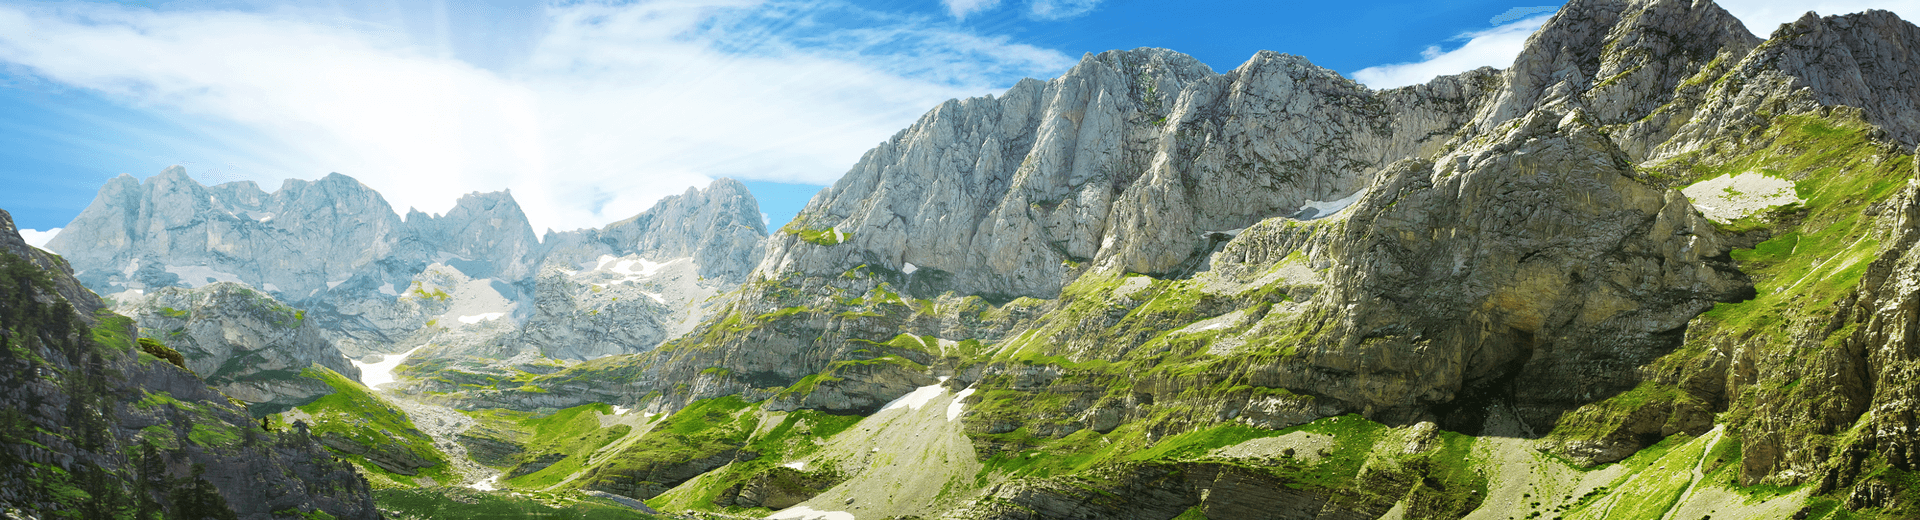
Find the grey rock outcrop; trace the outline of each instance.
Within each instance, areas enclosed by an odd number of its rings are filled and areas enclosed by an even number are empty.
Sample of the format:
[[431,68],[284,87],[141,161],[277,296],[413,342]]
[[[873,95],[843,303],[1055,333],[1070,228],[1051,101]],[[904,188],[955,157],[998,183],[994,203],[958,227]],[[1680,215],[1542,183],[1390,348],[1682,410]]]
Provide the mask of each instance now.
[[789,411],[799,409],[823,410],[830,413],[866,415],[874,413],[889,402],[922,387],[938,383],[938,379],[909,365],[885,362],[867,362],[840,365],[828,370],[813,387],[802,392],[779,395],[768,401],[764,408],[770,411]]
[[155,339],[183,354],[188,368],[228,395],[252,403],[257,410],[269,413],[304,404],[333,391],[325,383],[299,375],[306,368],[317,365],[357,380],[361,372],[326,339],[320,329],[301,312],[236,282],[221,282],[194,289],[170,287],[116,302],[115,312],[133,318],[139,324],[141,337]]
[[[1677,347],[1688,320],[1719,302],[1750,298],[1751,284],[1726,255],[1730,247],[1681,194],[1641,183],[1622,153],[1576,112],[1561,115],[1538,109],[1497,139],[1441,157],[1437,163],[1406,161],[1390,169],[1351,210],[1339,230],[1295,246],[1259,234],[1295,232],[1285,226],[1265,225],[1249,230],[1219,254],[1232,259],[1281,259],[1297,251],[1331,270],[1321,275],[1331,281],[1306,314],[1327,316],[1320,338],[1302,343],[1299,360],[1250,369],[1250,382],[1259,386],[1314,389],[1312,394],[1336,399],[1395,424],[1423,420],[1439,405],[1460,402],[1478,390],[1495,387],[1536,431],[1548,431],[1560,413],[1592,398],[1630,390],[1639,380],[1627,367],[1648,363]],[[1262,274],[1271,261],[1222,270]],[[1470,420],[1454,430],[1479,431]]]

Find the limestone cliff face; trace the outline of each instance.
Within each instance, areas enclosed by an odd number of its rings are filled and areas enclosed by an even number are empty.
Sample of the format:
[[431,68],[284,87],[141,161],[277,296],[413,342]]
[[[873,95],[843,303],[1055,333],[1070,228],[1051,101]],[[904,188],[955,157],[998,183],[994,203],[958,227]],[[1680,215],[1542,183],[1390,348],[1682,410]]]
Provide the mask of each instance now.
[[[1279,260],[1299,251],[1327,268],[1327,284],[1304,313],[1326,317],[1318,338],[1302,342],[1297,359],[1249,369],[1249,380],[1259,386],[1306,389],[1390,422],[1429,420],[1479,391],[1493,391],[1509,401],[1527,429],[1549,431],[1561,411],[1635,387],[1638,382],[1630,368],[1652,361],[1677,347],[1689,319],[1720,301],[1736,301],[1752,294],[1750,283],[1726,255],[1730,247],[1681,194],[1640,183],[1623,153],[1575,112],[1560,114],[1538,109],[1484,145],[1464,147],[1433,162],[1407,161],[1390,168],[1330,233],[1294,248],[1231,247],[1221,255]],[[1453,428],[1478,432],[1477,421],[1465,418]],[[1261,272],[1268,262],[1239,269]]]
[[136,319],[142,337],[157,340],[182,353],[189,369],[229,396],[251,403],[263,411],[275,411],[304,404],[332,391],[325,383],[299,376],[302,370],[317,364],[356,380],[360,373],[313,322],[307,320],[304,313],[235,282],[221,282],[194,289],[171,287],[116,302],[115,312]]
[[61,259],[27,246],[16,232],[9,215],[0,210],[0,257],[6,282],[0,285],[0,341],[9,346],[0,356],[0,395],[6,418],[0,428],[0,508],[29,517],[113,518],[152,515],[174,518],[237,518],[255,520],[324,513],[336,518],[379,519],[367,481],[309,437],[287,432],[266,432],[224,396],[189,371],[141,352],[130,340],[136,332],[128,319],[101,310],[99,299],[71,291],[85,292]]
[[[783,234],[775,234],[760,272],[769,277],[789,272],[831,276],[859,264],[905,273],[909,290],[928,297],[947,291],[1006,299],[1019,296],[1053,297],[1088,262],[1137,272],[1167,274],[1193,270],[1214,244],[1207,234],[1243,228],[1266,217],[1298,214],[1309,201],[1332,201],[1350,196],[1390,162],[1435,151],[1500,81],[1489,71],[1479,71],[1408,89],[1377,93],[1295,56],[1262,52],[1232,71],[1219,75],[1192,58],[1166,49],[1140,49],[1089,55],[1062,77],[1047,82],[1023,81],[1001,96],[946,102],[862,158],[840,181],[817,196]],[[826,231],[832,240],[806,238]]]

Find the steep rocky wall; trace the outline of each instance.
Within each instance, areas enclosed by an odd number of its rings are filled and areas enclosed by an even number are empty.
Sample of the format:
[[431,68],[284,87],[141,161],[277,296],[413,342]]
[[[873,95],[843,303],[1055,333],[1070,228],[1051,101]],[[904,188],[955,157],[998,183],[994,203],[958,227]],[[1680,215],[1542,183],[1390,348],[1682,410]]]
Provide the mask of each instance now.
[[1191,270],[1210,250],[1206,233],[1242,228],[1267,217],[1299,213],[1307,201],[1330,201],[1350,196],[1390,161],[1433,153],[1499,83],[1488,69],[1396,91],[1375,92],[1298,57],[1263,51],[1232,71],[1219,75],[1187,55],[1146,48],[1089,55],[1062,77],[1046,82],[1023,81],[1003,95],[946,102],[862,158],[840,181],[817,196],[785,232],[774,236],[759,275],[766,279],[789,273],[829,277],[860,263],[904,274],[915,296],[932,297],[947,291],[1004,300],[1020,296],[1051,298],[1089,262],[1136,272],[1166,274]]
[[230,396],[250,403],[266,414],[303,404],[332,391],[324,384],[298,375],[309,367],[319,365],[357,380],[361,373],[302,312],[238,283],[221,282],[194,289],[171,287],[117,302],[116,311],[137,321],[141,337],[157,340],[183,354],[189,369]]

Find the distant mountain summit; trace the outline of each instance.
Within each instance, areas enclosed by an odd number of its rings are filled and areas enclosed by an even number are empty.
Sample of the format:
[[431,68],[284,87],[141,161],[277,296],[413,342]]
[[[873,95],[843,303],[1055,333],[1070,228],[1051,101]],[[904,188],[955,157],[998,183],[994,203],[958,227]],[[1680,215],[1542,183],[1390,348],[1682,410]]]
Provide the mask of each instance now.
[[[452,209],[438,216],[412,209],[402,219],[379,193],[348,176],[334,173],[316,181],[289,180],[271,194],[246,181],[204,187],[176,165],[142,182],[126,174],[109,181],[89,207],[46,246],[68,258],[83,283],[104,295],[130,299],[168,287],[197,288],[220,282],[241,283],[303,310],[349,356],[405,350],[448,334],[491,337],[535,316],[563,311],[536,303],[539,294],[561,295],[593,284],[573,284],[567,277],[541,278],[542,267],[586,277],[637,263],[682,265],[688,275],[679,281],[653,280],[653,273],[623,273],[598,285],[652,284],[657,307],[629,313],[649,318],[588,350],[546,342],[558,357],[575,358],[646,350],[664,338],[672,323],[698,321],[703,300],[742,281],[758,260],[766,232],[755,201],[743,184],[727,179],[665,199],[647,212],[603,228],[536,235],[510,192],[474,193],[461,197]],[[541,280],[568,288],[541,288]],[[441,343],[479,342],[473,337]]]

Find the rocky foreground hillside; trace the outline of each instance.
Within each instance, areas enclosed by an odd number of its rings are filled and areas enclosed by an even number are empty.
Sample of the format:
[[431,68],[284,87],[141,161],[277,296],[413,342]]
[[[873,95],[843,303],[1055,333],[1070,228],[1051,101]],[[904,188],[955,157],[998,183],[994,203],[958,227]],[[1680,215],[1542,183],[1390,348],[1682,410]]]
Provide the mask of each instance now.
[[136,343],[133,321],[107,311],[100,300],[74,279],[65,261],[24,244],[7,213],[0,211],[0,330],[0,399],[8,404],[0,413],[0,509],[10,518],[310,518],[379,519],[367,481],[302,430],[265,431],[239,407],[188,370],[177,351]]

